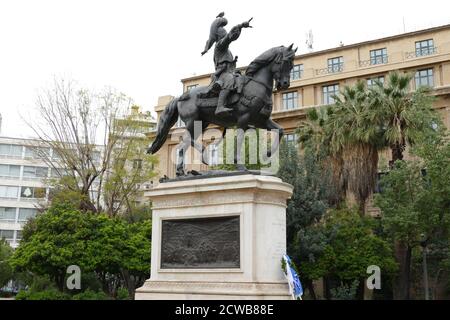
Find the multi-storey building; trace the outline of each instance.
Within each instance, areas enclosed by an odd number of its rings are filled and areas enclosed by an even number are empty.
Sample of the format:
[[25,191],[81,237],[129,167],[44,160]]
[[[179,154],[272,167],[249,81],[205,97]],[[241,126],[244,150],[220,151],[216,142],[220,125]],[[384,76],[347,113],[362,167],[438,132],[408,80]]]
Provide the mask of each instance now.
[[[384,81],[386,76],[390,71],[398,70],[415,74],[411,90],[423,85],[431,86],[436,99],[434,106],[442,115],[445,125],[450,128],[450,25],[437,27],[339,47],[295,56],[294,67],[291,73],[291,84],[289,89],[280,91],[274,90],[272,118],[285,129],[286,139],[291,141],[295,140],[294,132],[301,121],[305,118],[307,109],[323,105],[333,104],[333,95],[338,93],[342,87],[353,84],[360,80],[366,81],[369,86],[376,80]],[[171,177],[175,176],[175,163],[168,160],[175,151],[178,141],[172,137],[181,134],[182,122],[179,121],[164,146],[158,153],[160,157],[159,173]],[[210,74],[196,76],[182,79],[183,91],[187,91],[196,86],[208,85],[210,81]],[[169,96],[159,97],[158,103],[155,110],[159,116],[167,104],[173,97]],[[193,169],[200,170],[207,169],[206,165],[199,165]]]
[[49,194],[49,187],[45,182],[48,178],[59,176],[60,172],[49,168],[42,156],[45,153],[52,156],[51,149],[40,147],[38,140],[0,137],[0,238],[4,238],[13,247],[17,247],[18,243],[21,238],[21,231],[23,226],[28,219],[35,216],[40,202],[47,201]]

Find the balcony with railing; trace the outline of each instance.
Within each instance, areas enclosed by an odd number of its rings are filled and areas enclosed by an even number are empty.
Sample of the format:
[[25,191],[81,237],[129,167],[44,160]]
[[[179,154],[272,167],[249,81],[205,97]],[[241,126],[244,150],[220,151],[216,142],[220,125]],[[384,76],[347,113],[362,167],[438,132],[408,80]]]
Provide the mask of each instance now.
[[316,69],[315,71],[316,75],[324,75],[336,73],[343,72],[344,70],[344,63],[340,63],[340,64],[331,65],[326,68],[320,69]]
[[385,55],[381,56],[373,57],[367,60],[363,60],[359,61],[359,67],[362,68],[377,65],[386,64],[389,62],[389,58],[388,55]]
[[418,58],[426,56],[433,55],[438,53],[438,48],[436,47],[430,47],[426,48],[417,49],[414,51],[405,53],[405,58],[407,59],[411,59]]

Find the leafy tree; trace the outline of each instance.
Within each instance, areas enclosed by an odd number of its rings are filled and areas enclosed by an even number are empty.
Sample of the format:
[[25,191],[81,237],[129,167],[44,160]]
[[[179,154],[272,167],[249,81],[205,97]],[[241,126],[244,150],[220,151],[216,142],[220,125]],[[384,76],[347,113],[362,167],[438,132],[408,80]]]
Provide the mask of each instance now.
[[43,91],[38,95],[36,108],[39,113],[39,119],[29,119],[27,122],[39,140],[39,146],[36,150],[37,155],[52,169],[53,183],[57,190],[62,190],[59,196],[76,195],[70,199],[75,200],[82,211],[104,212],[114,217],[121,208],[126,208],[125,212],[130,213],[134,208],[135,200],[139,192],[139,183],[150,181],[156,157],[146,154],[145,150],[149,143],[142,131],[149,128],[147,123],[126,114],[133,105],[131,98],[110,88],[97,92],[80,87],[73,81],[55,79],[53,87]]
[[413,249],[420,245],[426,250],[430,246],[444,255],[441,268],[445,268],[445,257],[448,253],[448,237],[450,222],[450,191],[449,187],[450,177],[450,145],[447,139],[437,136],[429,136],[412,151],[422,157],[409,161],[396,161],[393,168],[381,181],[383,192],[376,196],[376,205],[381,208],[383,215],[383,224],[386,231],[394,241],[396,246],[397,258],[400,262],[400,273],[397,280],[397,294],[394,290],[395,298],[409,299],[411,282],[411,266]]
[[147,154],[146,150],[152,141],[142,132],[150,129],[146,123],[136,119],[134,115],[130,115],[119,119],[115,119],[114,131],[110,135],[123,135],[118,138],[116,137],[112,138],[115,142],[112,153],[112,162],[109,166],[107,175],[100,178],[103,180],[103,198],[105,206],[104,211],[113,217],[119,214],[126,216],[132,215],[141,205],[138,200],[142,195],[141,185],[150,181],[156,176],[156,172],[152,169],[157,162],[157,156],[153,155]]
[[124,285],[131,291],[141,284],[149,272],[151,226],[148,220],[134,223],[130,223],[120,218],[111,218],[104,214],[96,214],[88,212],[82,212],[67,203],[63,204],[59,203],[52,206],[25,225],[22,241],[11,259],[11,266],[18,271],[28,271],[38,275],[47,275],[55,284],[59,291],[64,291],[67,266],[78,265],[81,269],[82,273],[87,275],[94,272],[104,291],[114,296],[118,288]]
[[[322,239],[315,234],[314,230],[314,225],[320,221],[328,206],[327,200],[332,192],[332,186],[326,171],[315,162],[313,154],[306,154],[303,156],[299,156],[297,148],[290,144],[282,143],[280,153],[280,167],[277,175],[285,182],[290,183],[294,188],[293,194],[287,205],[287,252],[291,256],[295,263],[301,263],[321,250],[323,243]],[[300,270],[303,282],[305,283],[312,297],[315,298],[315,294],[312,282],[313,278]],[[310,235],[307,242],[301,242],[299,247],[295,241],[300,235],[306,234]]]
[[9,262],[10,257],[12,256],[13,250],[10,246],[4,239],[0,239],[0,288],[4,287],[11,280],[13,276],[13,271],[8,262]]
[[[361,284],[367,275],[366,271],[368,266],[373,265],[379,266],[383,271],[383,275],[387,277],[393,274],[396,269],[396,265],[391,248],[388,242],[384,240],[373,232],[374,225],[373,218],[361,217],[356,210],[345,209],[331,210],[325,215],[321,224],[315,227],[322,235],[323,247],[313,259],[305,260],[299,265],[299,269],[306,273],[311,279],[325,278],[326,286],[326,290],[330,291],[330,279],[336,279],[342,288],[342,286],[349,288],[355,280]],[[363,290],[360,284],[358,296],[362,298]],[[301,244],[303,238],[299,237],[296,243]],[[330,292],[327,292],[326,297],[331,298]]]

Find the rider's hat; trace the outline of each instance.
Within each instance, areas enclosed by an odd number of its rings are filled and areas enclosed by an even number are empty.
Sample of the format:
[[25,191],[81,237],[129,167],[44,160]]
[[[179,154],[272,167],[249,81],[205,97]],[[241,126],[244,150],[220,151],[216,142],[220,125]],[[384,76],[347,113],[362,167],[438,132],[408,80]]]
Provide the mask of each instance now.
[[224,13],[220,13],[217,17],[213,22],[211,25],[209,38],[206,43],[204,51],[203,50],[202,55],[207,52],[218,39],[218,32],[220,28],[222,28],[227,25],[228,22],[226,18],[223,17]]

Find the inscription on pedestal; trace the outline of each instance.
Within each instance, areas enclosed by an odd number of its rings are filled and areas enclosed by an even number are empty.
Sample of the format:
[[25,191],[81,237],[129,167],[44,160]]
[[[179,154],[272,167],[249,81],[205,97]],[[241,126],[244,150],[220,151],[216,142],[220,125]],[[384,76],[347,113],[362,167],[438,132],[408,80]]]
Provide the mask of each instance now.
[[218,268],[240,268],[240,223],[239,216],[230,216],[232,217],[202,218],[163,220],[162,225],[161,260],[161,269]]

